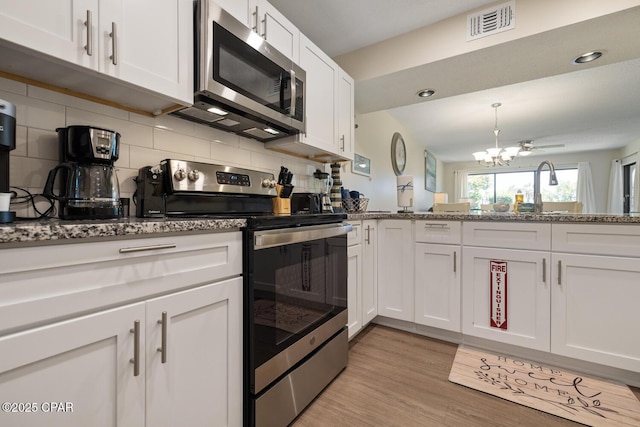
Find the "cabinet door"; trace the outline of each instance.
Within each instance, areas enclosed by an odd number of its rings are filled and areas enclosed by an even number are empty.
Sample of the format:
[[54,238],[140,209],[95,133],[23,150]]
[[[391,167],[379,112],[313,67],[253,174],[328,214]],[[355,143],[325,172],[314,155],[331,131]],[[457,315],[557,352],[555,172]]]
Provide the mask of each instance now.
[[[50,0],[46,1],[36,0],[0,0],[0,38],[16,44],[68,62],[79,64],[85,67],[98,69],[98,0]],[[91,57],[85,49],[89,40],[93,43],[93,51]],[[88,16],[93,23],[89,27],[85,24]]]
[[460,291],[460,246],[417,243],[415,251],[415,322],[421,324],[453,331],[460,332],[460,308],[461,304]]
[[348,265],[348,295],[347,299],[348,315],[348,334],[350,339],[358,333],[362,328],[362,286],[363,282],[362,271],[362,245],[355,245],[347,247]]
[[558,354],[629,370],[640,373],[640,342],[638,338],[638,303],[640,299],[640,264],[639,259],[616,257],[565,254],[554,254],[552,265],[552,321],[551,352]]
[[[257,23],[258,29],[258,33],[272,46],[296,63],[298,63],[299,57],[299,46],[300,32],[288,19],[266,0],[258,0],[258,15],[261,20]],[[306,70],[304,66],[302,68]]]
[[255,24],[257,17],[256,12],[257,4],[252,4],[258,0],[213,0],[217,5],[221,7],[239,21],[248,27],[253,27],[254,31],[256,31]]
[[[193,103],[193,4],[191,0],[111,0],[100,2],[101,7],[99,23],[100,33],[99,39],[101,60],[100,71],[137,86],[174,98],[176,102]],[[113,37],[114,28],[117,36]]]
[[337,145],[337,112],[336,106],[338,65],[302,34],[300,34],[300,65],[306,72],[307,83],[306,88],[306,131],[303,137],[305,143],[328,152],[338,154]]
[[384,316],[400,320],[414,322],[414,273],[413,269],[414,248],[412,226],[411,221],[401,220],[383,220],[378,222],[378,258],[385,261],[378,263],[378,314]]
[[[144,303],[139,303],[29,330],[0,338],[0,401],[5,402],[34,402],[36,413],[0,413],[0,425],[13,426],[125,426],[138,427],[144,425],[145,368],[143,359],[139,359],[140,367],[139,375],[135,376],[134,367],[130,360],[135,357],[135,336],[131,331],[136,321],[140,321],[139,350],[137,357],[144,357]],[[60,403],[67,412],[56,412]]]
[[[463,300],[462,331],[465,334],[549,352],[550,344],[550,281],[548,261],[549,253],[547,252],[468,247],[463,246],[462,299]],[[491,327],[491,318],[496,316],[492,314],[491,305],[492,297],[491,293],[490,264],[492,260],[507,262],[506,312],[506,329]]]
[[354,130],[354,80],[340,68],[339,73],[337,116],[338,120],[339,147],[341,155],[348,159],[353,160],[353,156],[355,151]]
[[[147,344],[146,348],[147,366],[147,401],[146,422],[147,426],[237,426],[242,424],[242,278],[235,278],[222,282],[216,283],[154,299],[147,302]],[[166,311],[166,323],[162,323],[163,315]],[[158,349],[165,351],[166,358],[163,363],[163,352]]]
[[376,225],[377,221],[373,220],[367,220],[363,222],[363,254],[362,277],[362,305],[363,327],[376,317],[378,313],[377,302],[377,272],[376,270],[378,262],[377,255],[377,244]]

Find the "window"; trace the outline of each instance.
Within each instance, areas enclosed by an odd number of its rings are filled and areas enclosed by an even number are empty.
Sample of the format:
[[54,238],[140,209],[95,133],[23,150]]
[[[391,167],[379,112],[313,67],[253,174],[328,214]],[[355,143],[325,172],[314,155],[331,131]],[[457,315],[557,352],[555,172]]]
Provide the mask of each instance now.
[[[524,172],[505,172],[469,174],[467,180],[467,196],[473,200],[471,208],[479,211],[481,204],[492,204],[498,202],[513,204],[515,200],[515,194],[520,190],[524,195],[524,202],[533,204],[534,171]],[[540,178],[542,201],[576,201],[577,175],[577,167],[568,169],[555,169],[558,182],[558,186],[549,186],[549,171],[545,169],[541,173]]]
[[634,205],[634,184],[636,169],[636,163],[632,163],[623,166],[623,183],[624,201],[623,212],[625,213],[636,212],[638,209]]

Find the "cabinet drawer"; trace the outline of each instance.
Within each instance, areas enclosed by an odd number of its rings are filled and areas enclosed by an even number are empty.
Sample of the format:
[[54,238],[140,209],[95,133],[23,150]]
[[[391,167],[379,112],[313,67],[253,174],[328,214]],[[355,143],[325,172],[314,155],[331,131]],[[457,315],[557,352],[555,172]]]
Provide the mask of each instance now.
[[587,254],[640,257],[640,227],[636,225],[620,225],[616,224],[608,225],[586,224],[552,224],[553,233],[552,246],[553,252],[566,252]]
[[423,243],[461,244],[461,221],[430,221],[420,220],[416,221],[415,236],[415,241]]
[[465,222],[463,226],[462,238],[464,246],[475,246],[516,249],[537,250],[551,251],[551,225],[538,223],[498,222]]
[[0,333],[15,330],[45,322],[145,298],[241,274],[242,270],[242,238],[240,232],[231,232],[176,236],[167,236],[148,238],[6,249],[0,251],[3,262],[3,270],[0,274]]
[[362,221],[348,221],[352,225],[352,229],[347,235],[347,242],[348,246],[356,245],[362,243]]

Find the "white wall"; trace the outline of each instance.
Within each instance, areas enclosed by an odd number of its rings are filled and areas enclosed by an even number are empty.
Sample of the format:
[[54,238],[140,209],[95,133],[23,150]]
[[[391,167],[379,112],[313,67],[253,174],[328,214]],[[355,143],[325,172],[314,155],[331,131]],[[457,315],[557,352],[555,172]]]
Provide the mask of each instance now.
[[[385,111],[360,115],[356,115],[355,144],[355,152],[371,160],[371,178],[351,173],[351,163],[345,163],[341,171],[341,177],[345,188],[362,192],[369,200],[368,211],[377,210],[396,211],[400,209],[397,204],[396,177],[393,171],[391,161],[391,145],[392,137],[395,132],[400,132],[404,139],[407,151],[407,164],[403,175],[412,175],[414,179],[414,204],[413,211],[424,211],[433,205],[433,193],[425,190],[424,177],[424,151],[427,147],[422,143],[418,141],[395,119]],[[442,163],[438,161],[437,170],[437,190],[442,186],[442,179],[444,175]]]
[[[25,188],[35,194],[41,193],[49,170],[58,164],[58,144],[56,128],[72,125],[90,125],[117,131],[121,134],[120,156],[116,164],[122,197],[131,197],[135,189],[134,178],[141,167],[155,164],[166,158],[190,160],[234,166],[269,172],[277,174],[281,165],[288,167],[294,174],[295,192],[312,190],[314,178],[310,174],[317,168],[324,168],[321,164],[264,149],[263,143],[169,116],[153,118],[139,115],[0,77],[0,98],[16,104],[17,134],[16,149],[10,152],[10,186]],[[23,205],[12,206],[19,216],[34,216],[34,212]],[[131,214],[135,215],[135,206],[131,203]],[[45,208],[47,203],[39,203],[39,207]]]

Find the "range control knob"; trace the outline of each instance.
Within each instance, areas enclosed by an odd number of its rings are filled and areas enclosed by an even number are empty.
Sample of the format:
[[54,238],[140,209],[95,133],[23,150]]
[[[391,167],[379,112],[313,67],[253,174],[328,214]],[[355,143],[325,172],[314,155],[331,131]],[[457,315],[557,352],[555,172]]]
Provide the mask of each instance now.
[[193,182],[197,181],[198,180],[200,176],[200,172],[199,171],[194,169],[194,170],[189,171],[188,175],[188,179]]
[[270,180],[269,187],[271,188],[275,188],[277,183],[275,180]]
[[271,180],[267,179],[263,179],[261,183],[262,187],[267,188],[271,186]]
[[177,169],[174,174],[174,178],[179,181],[181,181],[185,179],[187,175],[184,169]]

